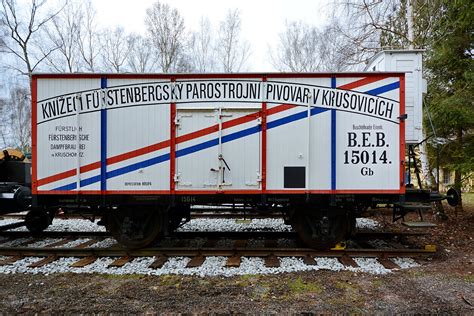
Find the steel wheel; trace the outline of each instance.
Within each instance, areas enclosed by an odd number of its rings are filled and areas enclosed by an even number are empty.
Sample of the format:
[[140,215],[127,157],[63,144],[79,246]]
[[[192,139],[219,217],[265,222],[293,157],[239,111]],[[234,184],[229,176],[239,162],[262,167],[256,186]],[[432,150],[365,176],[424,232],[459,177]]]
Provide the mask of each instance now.
[[292,226],[297,232],[302,241],[310,247],[317,249],[328,249],[335,246],[338,243],[343,240],[348,232],[350,225],[348,216],[345,214],[334,214],[333,212],[329,211],[324,214],[315,209],[313,212],[297,210],[292,217],[291,222]]
[[39,234],[45,230],[52,222],[52,217],[47,211],[43,210],[36,209],[28,212],[25,218],[26,226],[26,227],[31,233],[35,234]]
[[122,207],[116,210],[113,210],[107,215],[106,228],[118,242],[127,248],[135,249],[148,246],[158,239],[162,230],[162,214],[160,210],[152,209],[135,209],[131,207]]

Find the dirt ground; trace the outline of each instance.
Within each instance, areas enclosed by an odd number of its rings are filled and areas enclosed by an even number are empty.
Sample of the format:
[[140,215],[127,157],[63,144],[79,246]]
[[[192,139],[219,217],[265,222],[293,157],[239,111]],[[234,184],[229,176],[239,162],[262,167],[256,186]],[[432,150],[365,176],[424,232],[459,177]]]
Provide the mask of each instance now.
[[247,313],[251,314],[290,313],[421,313],[474,314],[474,258],[473,254],[474,204],[465,207],[465,212],[456,215],[452,209],[446,208],[449,219],[445,221],[438,220],[432,215],[427,215],[424,219],[437,223],[432,236],[413,241],[421,245],[435,241],[439,248],[439,254],[429,260],[422,261],[420,267],[397,271],[383,276],[350,272],[317,271],[264,276],[251,275],[229,278],[216,277],[207,278],[171,275],[158,277],[134,275],[127,276],[58,274],[50,275],[0,275],[0,310],[3,314],[18,313],[31,314],[40,313],[49,314],[104,313],[149,314],[172,313]]

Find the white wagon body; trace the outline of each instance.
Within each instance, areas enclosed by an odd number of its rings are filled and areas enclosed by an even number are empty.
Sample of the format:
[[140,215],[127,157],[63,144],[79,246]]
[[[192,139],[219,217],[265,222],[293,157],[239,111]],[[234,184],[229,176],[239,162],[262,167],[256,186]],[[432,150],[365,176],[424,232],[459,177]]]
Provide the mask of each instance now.
[[367,194],[376,193],[399,194],[404,192],[404,119],[404,73],[346,73],[342,74],[258,74],[186,75],[80,74],[59,75],[37,74],[33,78],[33,193],[39,195],[113,194],[192,195],[219,194]]

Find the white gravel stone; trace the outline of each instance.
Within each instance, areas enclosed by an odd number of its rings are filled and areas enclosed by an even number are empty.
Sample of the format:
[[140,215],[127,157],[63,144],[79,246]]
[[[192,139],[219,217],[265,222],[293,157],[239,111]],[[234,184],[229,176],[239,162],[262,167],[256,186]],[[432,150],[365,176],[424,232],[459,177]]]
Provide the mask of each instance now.
[[321,269],[337,271],[346,270],[349,268],[340,263],[337,258],[331,258],[317,257],[315,259],[319,268]]
[[[147,257],[137,258],[121,267],[107,267],[117,258],[100,258],[93,263],[84,267],[78,268],[73,268],[69,266],[80,258],[61,258],[56,261],[41,267],[35,268],[28,268],[29,265],[42,259],[38,257],[28,257],[7,266],[0,266],[0,273],[6,274],[17,273],[45,274],[70,272],[79,273],[120,274],[167,275],[171,274],[204,276],[221,276],[228,277],[236,275],[289,273],[301,271],[319,270],[342,271],[364,272],[374,274],[381,274],[390,273],[392,270],[385,269],[376,259],[370,258],[354,258],[360,267],[356,268],[342,265],[336,258],[315,258],[317,265],[305,265],[302,258],[286,257],[280,259],[280,267],[276,268],[269,268],[265,266],[263,258],[243,257],[239,268],[225,268],[226,257],[207,257],[201,266],[193,268],[186,268],[187,263],[192,259],[185,257],[178,257],[170,258],[160,269],[151,269],[147,267],[154,261],[154,257]],[[418,265],[413,260],[404,258],[397,258],[393,260],[402,268],[410,268]]]
[[[258,230],[273,231],[292,231],[292,227],[284,223],[283,219],[268,218],[266,219],[254,219],[249,222],[242,223],[233,219],[214,219],[201,218],[197,219],[193,219],[178,229],[177,231],[254,231]],[[105,227],[97,225],[96,223],[86,219],[67,219],[55,218],[50,226],[45,231],[105,231]],[[380,227],[379,223],[374,220],[366,218],[357,218],[357,227],[365,229],[375,229]],[[18,222],[22,220],[8,219],[0,219],[0,226]],[[20,227],[13,230],[16,231],[27,231],[26,227]]]
[[61,239],[57,239],[48,238],[35,242],[32,243],[27,245],[27,247],[32,248],[36,248],[43,247],[56,242],[60,240]]
[[356,227],[360,229],[364,229],[373,230],[380,228],[380,224],[376,221],[372,219],[368,218],[357,218],[356,221]]
[[414,259],[410,258],[392,258],[391,260],[398,265],[403,269],[411,268],[420,266]]
[[391,270],[387,269],[374,258],[354,258],[354,260],[359,266],[361,271],[376,274],[385,274],[391,272]]
[[[52,224],[44,231],[105,231],[105,227],[97,225],[96,223],[86,219],[70,219],[54,218]],[[21,222],[21,220],[13,219],[7,219],[9,218],[0,220],[0,226],[18,222]],[[11,230],[13,231],[27,231],[26,227],[21,227]]]
[[107,238],[94,244],[89,247],[98,248],[108,248],[119,244],[117,242],[114,238]]
[[96,223],[89,220],[83,219],[54,219],[52,225],[49,226],[46,231],[92,231],[90,232],[99,231],[105,231],[105,227],[97,225]]
[[169,273],[157,273],[160,274],[181,274],[180,272],[185,270],[188,263],[191,259],[187,257],[173,257],[175,258],[170,258],[163,266],[161,269],[157,269],[156,271],[166,271]]
[[22,244],[28,242],[26,241],[31,241],[34,239],[32,238],[18,238],[20,239],[15,239],[1,243],[1,246],[4,247],[14,247],[19,246]]
[[[11,218],[4,218],[0,219],[0,226],[8,225],[10,224],[22,222],[23,220]],[[24,227],[18,227],[20,228],[12,229],[12,231],[22,231],[27,229]]]
[[[76,239],[62,246],[62,247],[67,248],[72,248],[86,242],[90,240],[90,238],[78,238],[80,239]],[[95,247],[95,244],[93,244],[89,247]]]
[[283,219],[254,219],[249,223],[240,223],[234,219],[211,219],[202,218],[198,219],[194,219],[182,226],[177,231],[181,232],[196,231],[254,231],[258,230],[273,231],[292,231],[291,226],[285,225]]

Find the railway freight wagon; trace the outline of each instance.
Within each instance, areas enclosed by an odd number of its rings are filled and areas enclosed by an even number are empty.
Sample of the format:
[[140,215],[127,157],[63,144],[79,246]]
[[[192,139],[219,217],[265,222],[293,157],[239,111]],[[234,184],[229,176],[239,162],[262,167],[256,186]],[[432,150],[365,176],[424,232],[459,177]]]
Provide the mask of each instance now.
[[369,73],[306,74],[178,74],[174,75],[146,74],[37,74],[33,76],[32,92],[33,118],[33,156],[32,179],[33,205],[30,228],[39,231],[47,227],[58,208],[102,215],[101,223],[122,243],[129,247],[141,247],[174,230],[189,214],[191,205],[228,203],[249,205],[262,211],[276,209],[284,211],[289,221],[305,242],[312,247],[325,248],[335,244],[354,230],[356,212],[375,203],[396,203],[405,192],[404,174],[405,156],[405,73]]

